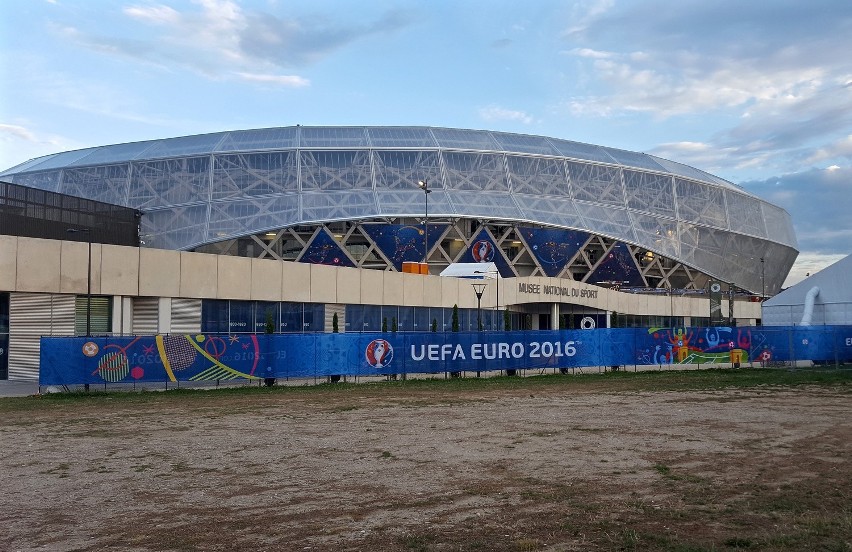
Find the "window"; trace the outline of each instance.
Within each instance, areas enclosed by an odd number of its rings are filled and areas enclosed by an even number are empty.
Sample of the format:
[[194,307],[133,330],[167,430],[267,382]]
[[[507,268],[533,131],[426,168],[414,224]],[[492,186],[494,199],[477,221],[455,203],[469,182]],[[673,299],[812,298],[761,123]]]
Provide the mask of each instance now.
[[75,306],[75,333],[78,335],[98,335],[107,334],[112,331],[111,317],[112,313],[112,297],[92,296],[89,307],[89,296],[77,296]]

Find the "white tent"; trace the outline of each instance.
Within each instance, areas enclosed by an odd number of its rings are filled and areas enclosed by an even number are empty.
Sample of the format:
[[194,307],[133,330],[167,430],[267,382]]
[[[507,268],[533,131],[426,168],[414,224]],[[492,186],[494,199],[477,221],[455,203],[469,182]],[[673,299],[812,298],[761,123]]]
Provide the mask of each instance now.
[[499,272],[494,262],[487,263],[452,263],[440,273],[440,276],[448,277],[471,278],[484,278],[493,279],[499,277]]
[[764,326],[820,325],[852,325],[852,255],[850,255],[764,302],[762,306],[762,320]]

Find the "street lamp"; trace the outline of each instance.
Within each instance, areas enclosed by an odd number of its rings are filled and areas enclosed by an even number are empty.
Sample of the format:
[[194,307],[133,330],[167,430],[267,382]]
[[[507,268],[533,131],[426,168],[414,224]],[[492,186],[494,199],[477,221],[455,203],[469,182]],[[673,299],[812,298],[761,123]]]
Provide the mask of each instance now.
[[673,329],[674,327],[673,304],[673,293],[674,291],[670,284],[668,289],[669,293],[670,301],[670,310],[669,323],[669,327]]
[[762,256],[760,259],[761,266],[762,292],[761,297],[761,301],[765,301],[765,266],[764,259]]
[[482,331],[481,310],[481,298],[487,285],[486,283],[473,283],[472,286],[476,295],[478,303],[477,309],[478,319],[478,331]]
[[91,266],[91,245],[92,247],[91,233],[89,228],[70,228],[65,231],[70,234],[85,233],[87,237],[88,247],[87,274],[87,295],[86,318],[86,336],[91,337]]
[[423,260],[424,264],[428,264],[427,255],[428,257],[428,195],[433,190],[429,190],[428,181],[429,180],[425,179],[418,182],[418,186],[424,191],[425,199],[425,211],[424,234],[424,256]]
[[475,274],[495,274],[496,284],[496,306],[497,325],[498,332],[501,322],[501,318],[499,308],[499,284],[500,276],[499,269],[497,269],[495,264],[495,271],[474,271]]

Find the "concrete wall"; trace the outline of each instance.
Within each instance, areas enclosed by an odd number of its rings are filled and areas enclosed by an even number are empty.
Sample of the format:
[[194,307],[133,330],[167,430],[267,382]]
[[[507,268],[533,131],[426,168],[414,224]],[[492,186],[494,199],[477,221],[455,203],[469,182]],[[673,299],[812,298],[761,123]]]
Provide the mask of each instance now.
[[[113,330],[118,333],[134,332],[134,327],[156,328],[158,332],[199,331],[201,299],[313,302],[326,304],[326,331],[331,331],[331,317],[338,312],[340,329],[345,327],[345,304],[353,304],[477,308],[477,300],[470,280],[247,258],[97,244],[91,244],[91,279],[88,275],[89,244],[0,235],[0,291],[11,292],[9,379],[36,378],[40,335],[72,335],[74,330],[74,295],[85,295],[90,283],[92,295],[113,295]],[[482,309],[513,307],[517,309],[555,313],[559,303],[625,314],[705,318],[709,313],[709,299],[703,297],[629,294],[557,278],[528,277],[478,281],[488,283],[481,300]],[[735,318],[752,322],[760,316],[760,303],[735,302]],[[728,313],[727,301],[723,301],[723,313]]]
[[[331,304],[363,304],[476,308],[477,302],[470,280],[259,259],[97,244],[92,244],[92,293],[128,297],[147,297],[312,302]],[[709,312],[709,299],[702,297],[634,294],[615,291],[577,282],[545,277],[490,279],[481,300],[481,308],[541,303],[547,309],[551,303],[568,303],[617,313],[685,317],[707,317]],[[0,235],[0,291],[59,294],[85,294],[87,290],[87,244]],[[734,316],[743,320],[760,318],[760,304],[737,300]],[[723,312],[728,313],[727,301],[723,301]]]

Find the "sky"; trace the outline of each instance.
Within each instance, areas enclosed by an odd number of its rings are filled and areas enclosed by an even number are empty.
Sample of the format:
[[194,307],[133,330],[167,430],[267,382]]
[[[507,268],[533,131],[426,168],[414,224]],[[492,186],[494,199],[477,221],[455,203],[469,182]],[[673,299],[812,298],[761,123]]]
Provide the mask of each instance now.
[[649,153],[706,170],[786,209],[792,215],[801,253],[785,285],[791,285],[852,252],[852,3],[848,0],[586,0],[582,1],[406,0],[2,0],[0,14],[0,171],[41,155],[85,147],[231,130],[296,125],[419,125],[482,129],[541,135]]

